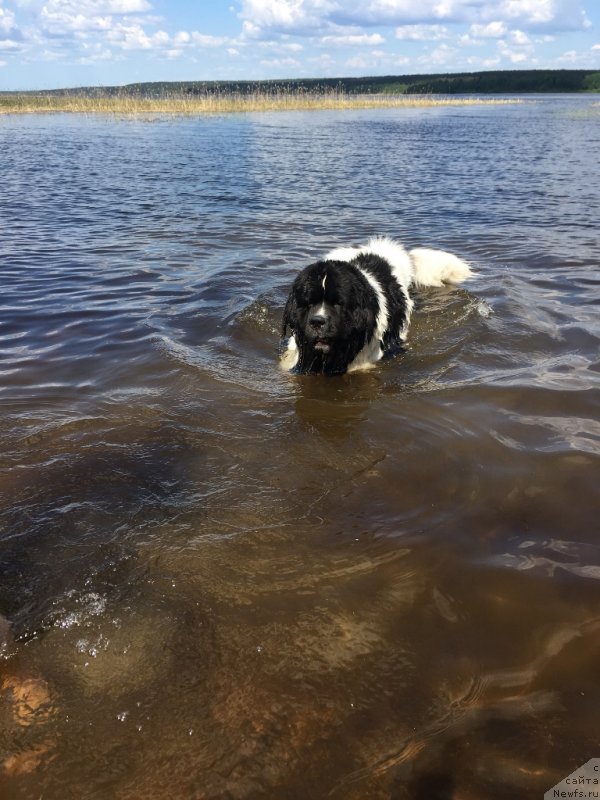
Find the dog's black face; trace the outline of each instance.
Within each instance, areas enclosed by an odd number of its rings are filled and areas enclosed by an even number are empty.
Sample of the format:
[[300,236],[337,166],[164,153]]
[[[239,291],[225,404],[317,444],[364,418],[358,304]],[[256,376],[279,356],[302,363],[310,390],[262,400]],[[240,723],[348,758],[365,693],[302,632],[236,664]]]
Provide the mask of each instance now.
[[301,373],[339,374],[345,372],[349,365],[373,335],[376,323],[375,316],[377,301],[372,288],[359,270],[345,262],[321,261],[306,267],[297,277],[292,287],[284,312],[282,334],[284,338],[289,332],[294,336],[300,356],[294,370]]

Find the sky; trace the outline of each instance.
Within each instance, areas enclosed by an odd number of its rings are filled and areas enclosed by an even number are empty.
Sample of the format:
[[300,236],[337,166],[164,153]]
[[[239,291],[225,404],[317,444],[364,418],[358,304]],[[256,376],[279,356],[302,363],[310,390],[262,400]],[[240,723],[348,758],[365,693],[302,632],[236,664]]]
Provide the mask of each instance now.
[[0,0],[0,89],[9,90],[119,85],[142,81],[271,79],[441,73],[503,69],[600,69],[600,0],[232,0],[24,0]]

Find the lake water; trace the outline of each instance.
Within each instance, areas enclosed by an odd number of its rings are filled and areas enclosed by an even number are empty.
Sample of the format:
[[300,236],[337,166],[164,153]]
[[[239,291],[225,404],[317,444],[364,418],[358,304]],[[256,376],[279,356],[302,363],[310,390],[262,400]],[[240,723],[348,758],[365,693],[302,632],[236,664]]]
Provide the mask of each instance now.
[[[411,799],[496,800],[537,797],[589,758],[600,755],[599,335],[600,96],[529,98],[510,106],[131,119],[50,115],[0,118],[0,215],[1,525],[0,796],[16,800]],[[465,287],[421,291],[406,352],[366,373],[332,378],[284,375],[277,366],[278,332],[287,289],[299,269],[336,245],[360,243],[375,233],[452,251],[471,262],[478,276]]]

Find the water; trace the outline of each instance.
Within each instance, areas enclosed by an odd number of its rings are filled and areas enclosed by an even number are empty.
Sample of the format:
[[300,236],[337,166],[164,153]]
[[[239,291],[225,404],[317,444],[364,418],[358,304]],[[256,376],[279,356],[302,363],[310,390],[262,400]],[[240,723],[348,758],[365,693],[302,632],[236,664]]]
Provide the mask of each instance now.
[[[598,455],[600,120],[598,97],[536,97],[514,106],[247,115],[194,119],[117,119],[55,115],[0,118],[1,185],[1,528],[0,795],[15,800],[305,798],[535,798],[597,752],[600,545],[598,541]],[[278,331],[287,289],[298,269],[327,250],[381,233],[454,252],[472,262],[478,276],[465,288],[421,292],[406,353],[366,373],[334,378],[288,376],[277,368]]]

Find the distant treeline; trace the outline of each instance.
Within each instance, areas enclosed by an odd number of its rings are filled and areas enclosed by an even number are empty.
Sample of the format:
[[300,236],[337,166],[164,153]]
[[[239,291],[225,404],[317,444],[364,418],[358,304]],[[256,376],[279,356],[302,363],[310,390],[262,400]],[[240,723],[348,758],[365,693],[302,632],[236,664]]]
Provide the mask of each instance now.
[[70,93],[75,92],[96,95],[130,94],[145,97],[161,97],[173,95],[276,93],[283,92],[317,92],[338,91],[351,94],[482,94],[551,93],[600,92],[600,71],[584,70],[511,70],[466,73],[390,76],[351,78],[298,79],[259,81],[202,81],[137,83],[119,87],[90,87],[67,90],[52,90],[56,93]]

